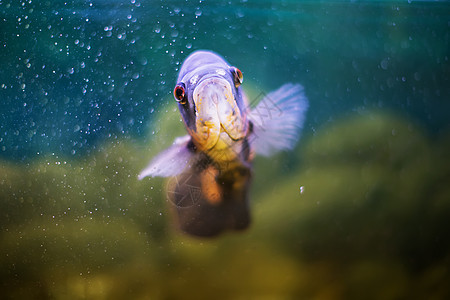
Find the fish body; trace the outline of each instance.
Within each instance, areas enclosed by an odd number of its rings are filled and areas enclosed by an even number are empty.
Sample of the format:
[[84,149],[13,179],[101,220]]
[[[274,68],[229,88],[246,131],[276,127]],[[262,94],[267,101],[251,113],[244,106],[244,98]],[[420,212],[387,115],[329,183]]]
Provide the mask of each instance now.
[[179,101],[178,105],[185,125],[194,145],[199,151],[203,151],[213,158],[216,163],[220,164],[221,171],[227,169],[232,161],[246,162],[248,158],[244,155],[245,140],[248,135],[248,124],[246,109],[248,105],[242,91],[237,73],[241,73],[238,69],[229,66],[226,61],[214,53],[205,51],[198,51],[187,57],[180,70],[176,86],[182,86],[185,92],[184,100]]
[[174,97],[178,104],[188,135],[176,139],[173,145],[154,158],[140,174],[139,179],[149,176],[169,177],[167,192],[177,225],[182,231],[195,236],[214,236],[227,229],[238,230],[247,228],[250,223],[249,203],[248,196],[252,173],[252,160],[255,154],[269,156],[278,151],[292,149],[298,140],[308,105],[302,86],[295,84],[286,84],[274,92],[268,94],[251,110],[241,85],[243,81],[242,73],[238,68],[231,66],[220,56],[210,51],[196,51],[187,57],[180,70],[174,90]]

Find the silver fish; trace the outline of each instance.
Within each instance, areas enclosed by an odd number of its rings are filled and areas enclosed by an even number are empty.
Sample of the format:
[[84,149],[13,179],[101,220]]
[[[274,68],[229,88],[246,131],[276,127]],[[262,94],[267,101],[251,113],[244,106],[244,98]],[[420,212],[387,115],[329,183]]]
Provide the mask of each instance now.
[[139,175],[140,180],[148,176],[170,177],[167,192],[175,218],[175,222],[183,232],[196,236],[214,236],[227,229],[238,230],[248,228],[250,221],[248,194],[252,175],[252,161],[255,154],[269,156],[279,151],[292,149],[298,140],[308,106],[302,85],[289,83],[266,95],[252,110],[241,87],[243,80],[242,72],[238,68],[230,66],[222,57],[210,51],[196,51],[187,57],[180,69],[174,95],[184,122],[188,135],[176,139],[173,145],[155,157]]

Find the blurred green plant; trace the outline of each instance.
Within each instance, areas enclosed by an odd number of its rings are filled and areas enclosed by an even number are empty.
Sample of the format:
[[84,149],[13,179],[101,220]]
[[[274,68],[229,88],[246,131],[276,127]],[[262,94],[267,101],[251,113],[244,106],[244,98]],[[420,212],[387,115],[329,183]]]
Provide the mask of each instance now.
[[272,159],[256,158],[252,191],[253,223],[250,229],[242,233],[230,233],[213,240],[193,239],[175,231],[171,226],[164,189],[165,181],[157,178],[138,181],[137,174],[155,154],[169,145],[175,136],[185,134],[176,110],[165,112],[154,125],[155,133],[148,146],[134,140],[108,141],[93,154],[78,162],[51,156],[27,165],[0,163],[0,293],[6,298],[103,299],[142,298],[234,298],[239,296],[243,298],[374,299],[444,299],[449,297],[449,232],[448,219],[450,211],[450,166],[447,156],[450,146],[447,140],[431,141],[413,124],[396,116],[380,112],[367,113],[338,121],[306,138],[296,152],[281,154]]

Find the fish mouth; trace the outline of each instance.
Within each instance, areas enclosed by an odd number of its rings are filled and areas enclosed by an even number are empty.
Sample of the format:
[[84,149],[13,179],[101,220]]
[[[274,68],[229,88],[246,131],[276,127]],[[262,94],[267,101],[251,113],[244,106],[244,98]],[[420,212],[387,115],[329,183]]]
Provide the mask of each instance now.
[[245,122],[234,98],[231,85],[225,78],[214,76],[202,80],[195,88],[193,94],[193,98],[196,109],[196,130],[190,132],[196,143],[202,150],[208,150],[212,148],[221,140],[227,139],[229,141],[242,139],[245,135]]

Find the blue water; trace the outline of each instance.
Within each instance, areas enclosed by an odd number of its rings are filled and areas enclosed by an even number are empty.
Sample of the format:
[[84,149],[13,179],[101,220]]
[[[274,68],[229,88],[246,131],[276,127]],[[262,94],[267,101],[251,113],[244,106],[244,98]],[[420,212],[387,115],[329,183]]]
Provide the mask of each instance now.
[[2,103],[0,118],[0,157],[10,160],[28,161],[50,154],[77,158],[88,154],[105,140],[126,137],[145,141],[149,139],[155,114],[173,105],[171,94],[180,64],[188,54],[197,49],[210,49],[219,53],[243,71],[245,78],[244,88],[268,92],[289,81],[303,83],[311,105],[304,134],[314,134],[315,130],[335,119],[376,109],[394,111],[416,122],[433,137],[448,130],[450,65],[449,61],[450,5],[446,2],[400,1],[353,2],[277,1],[232,1],[231,6],[225,2],[132,1],[1,1],[0,96]]
[[[0,299],[261,299],[450,299],[450,228],[447,223],[450,217],[450,142],[450,2],[432,1],[107,1],[0,0]],[[252,101],[288,82],[301,83],[310,104],[297,148],[267,158],[255,156],[249,195],[252,223],[244,232],[227,232],[214,239],[195,239],[175,230],[167,181],[155,177],[138,181],[138,175],[149,161],[185,132],[172,95],[178,71],[185,57],[197,49],[210,49],[220,54],[244,73],[243,87]]]

